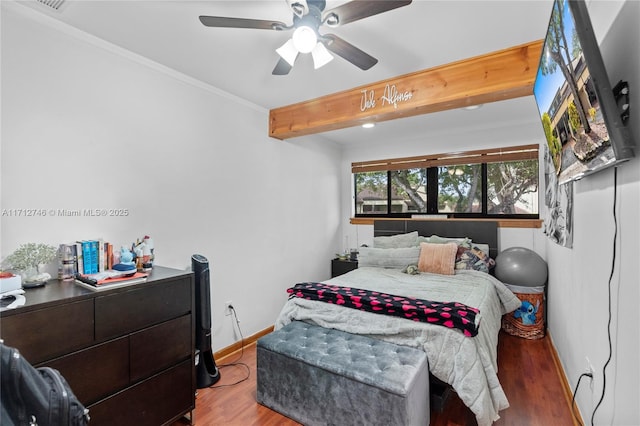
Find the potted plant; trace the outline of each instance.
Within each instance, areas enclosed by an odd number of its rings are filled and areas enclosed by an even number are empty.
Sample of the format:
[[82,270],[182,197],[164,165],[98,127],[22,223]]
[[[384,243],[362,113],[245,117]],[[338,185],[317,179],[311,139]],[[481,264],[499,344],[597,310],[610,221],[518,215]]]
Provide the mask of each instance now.
[[32,287],[44,285],[51,276],[49,273],[40,273],[39,266],[49,264],[57,257],[57,249],[53,246],[40,243],[29,243],[23,244],[10,255],[6,259],[9,269],[21,274],[23,279],[23,287]]

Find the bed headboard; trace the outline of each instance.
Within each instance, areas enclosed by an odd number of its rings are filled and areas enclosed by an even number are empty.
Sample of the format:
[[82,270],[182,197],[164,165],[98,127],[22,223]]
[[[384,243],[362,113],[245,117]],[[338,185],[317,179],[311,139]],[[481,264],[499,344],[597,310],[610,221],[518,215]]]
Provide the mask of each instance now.
[[490,257],[494,259],[498,256],[498,246],[497,223],[493,221],[484,221],[464,220],[460,221],[442,220],[374,220],[374,236],[386,236],[411,232],[418,231],[419,235],[428,237],[435,234],[444,237],[458,238],[463,237],[469,237],[475,242],[488,244],[490,248]]

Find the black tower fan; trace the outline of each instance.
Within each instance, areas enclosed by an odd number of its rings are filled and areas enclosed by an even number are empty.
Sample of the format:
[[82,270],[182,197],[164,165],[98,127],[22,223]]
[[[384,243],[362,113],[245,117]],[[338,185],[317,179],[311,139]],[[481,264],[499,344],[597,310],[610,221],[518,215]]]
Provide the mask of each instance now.
[[212,352],[211,343],[211,322],[210,273],[208,260],[203,256],[195,253],[192,257],[192,267],[195,277],[195,299],[196,309],[195,332],[196,366],[196,374],[197,388],[203,388],[208,387],[217,382],[220,378],[220,374],[215,362]]

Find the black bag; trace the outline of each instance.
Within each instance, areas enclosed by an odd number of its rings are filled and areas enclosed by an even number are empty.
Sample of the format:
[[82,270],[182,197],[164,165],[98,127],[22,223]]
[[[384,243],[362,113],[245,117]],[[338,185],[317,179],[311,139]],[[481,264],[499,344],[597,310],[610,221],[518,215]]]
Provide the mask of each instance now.
[[5,426],[83,426],[88,424],[89,420],[88,410],[79,402],[64,378],[57,370],[49,367],[34,368],[28,361],[23,358],[17,349],[6,346],[0,341],[1,383],[0,395],[1,399],[1,410],[0,425]]

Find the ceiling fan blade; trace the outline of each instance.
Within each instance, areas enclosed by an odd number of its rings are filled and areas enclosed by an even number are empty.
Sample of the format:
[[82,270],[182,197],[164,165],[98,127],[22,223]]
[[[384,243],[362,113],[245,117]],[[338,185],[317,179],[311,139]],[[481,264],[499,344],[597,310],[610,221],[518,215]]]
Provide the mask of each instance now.
[[378,61],[378,60],[358,48],[338,37],[332,34],[324,34],[321,39],[324,43],[327,49],[355,65],[363,70],[367,70],[374,66]]
[[240,18],[209,16],[200,16],[199,19],[203,25],[210,27],[239,28],[257,29],[278,30],[284,30],[292,28],[282,22],[276,21],[261,20]]
[[286,75],[290,72],[293,67],[293,66],[288,63],[287,61],[282,58],[280,58],[273,71],[272,72],[273,75]]
[[338,16],[338,25],[342,25],[362,19],[371,16],[385,12],[408,5],[413,2],[410,0],[355,0],[325,11],[322,16],[323,21],[331,14]]

